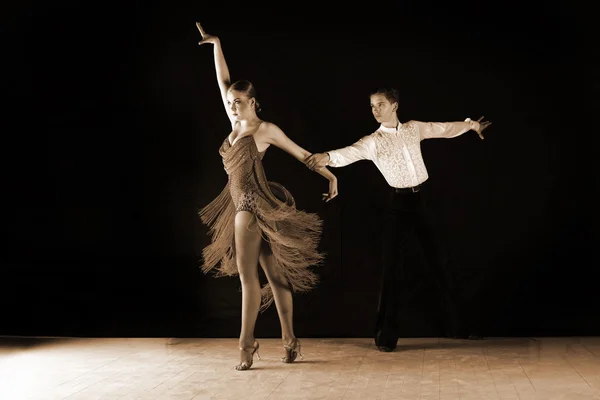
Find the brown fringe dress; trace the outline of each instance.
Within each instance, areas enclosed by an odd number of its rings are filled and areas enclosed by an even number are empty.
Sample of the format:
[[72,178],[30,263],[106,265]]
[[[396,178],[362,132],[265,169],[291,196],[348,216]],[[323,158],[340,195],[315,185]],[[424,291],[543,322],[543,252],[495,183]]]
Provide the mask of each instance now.
[[[200,218],[209,228],[208,234],[212,236],[212,243],[203,249],[203,262],[202,269],[204,273],[214,270],[216,276],[233,276],[238,274],[234,237],[234,224],[235,214],[239,211],[249,211],[253,213],[262,232],[263,239],[267,242],[277,269],[284,276],[293,292],[305,292],[311,290],[318,281],[317,275],[309,268],[322,263],[324,256],[317,248],[322,229],[322,219],[316,214],[296,209],[294,198],[281,184],[267,181],[262,162],[265,152],[259,152],[252,134],[237,140],[232,146],[227,137],[219,149],[228,178],[228,182],[221,193],[210,203],[199,211]],[[269,283],[262,287],[261,311],[265,311],[274,300]]]

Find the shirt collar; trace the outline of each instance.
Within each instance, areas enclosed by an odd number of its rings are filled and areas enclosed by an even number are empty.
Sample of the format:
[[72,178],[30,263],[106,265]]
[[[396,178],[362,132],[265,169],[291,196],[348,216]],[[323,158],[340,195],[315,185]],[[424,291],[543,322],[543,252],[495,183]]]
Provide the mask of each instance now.
[[398,122],[398,124],[396,128],[390,128],[383,126],[383,124],[380,125],[379,130],[385,133],[395,133],[401,128],[402,124],[401,122]]

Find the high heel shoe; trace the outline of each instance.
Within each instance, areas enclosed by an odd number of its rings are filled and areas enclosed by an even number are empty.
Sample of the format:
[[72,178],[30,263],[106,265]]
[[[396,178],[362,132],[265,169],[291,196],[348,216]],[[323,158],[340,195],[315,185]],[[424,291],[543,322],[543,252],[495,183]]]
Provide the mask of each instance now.
[[296,337],[290,344],[286,344],[283,346],[286,352],[286,356],[281,359],[282,362],[287,363],[293,363],[296,359],[299,354],[302,360],[303,356],[301,352],[301,343]]
[[250,369],[253,364],[254,356],[255,352],[256,353],[259,360],[261,360],[260,354],[258,353],[259,347],[259,342],[255,339],[253,346],[249,348],[244,348],[240,347],[240,350],[247,353],[251,355],[250,360],[251,361],[241,361],[240,364],[236,365],[235,368],[236,370],[241,371]]

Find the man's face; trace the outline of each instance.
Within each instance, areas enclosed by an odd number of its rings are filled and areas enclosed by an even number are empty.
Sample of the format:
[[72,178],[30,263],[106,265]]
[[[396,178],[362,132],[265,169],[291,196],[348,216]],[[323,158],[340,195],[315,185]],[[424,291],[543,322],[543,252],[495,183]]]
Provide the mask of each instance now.
[[388,99],[384,95],[380,94],[374,94],[370,96],[370,100],[372,112],[374,116],[378,123],[393,122],[395,121],[396,112],[397,108],[397,103],[390,103]]

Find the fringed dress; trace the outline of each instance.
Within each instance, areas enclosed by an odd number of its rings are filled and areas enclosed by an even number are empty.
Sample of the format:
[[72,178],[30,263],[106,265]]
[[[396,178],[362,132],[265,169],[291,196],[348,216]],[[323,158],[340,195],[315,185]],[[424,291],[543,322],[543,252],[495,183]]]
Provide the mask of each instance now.
[[[263,237],[272,253],[276,268],[284,276],[293,292],[306,292],[315,287],[319,277],[309,268],[323,263],[324,255],[317,249],[322,230],[322,219],[316,214],[296,209],[294,199],[287,189],[276,182],[268,182],[261,162],[265,152],[259,152],[254,137],[250,135],[238,139],[232,146],[227,137],[219,149],[228,177],[228,181],[221,193],[210,203],[199,211],[202,222],[208,226],[212,241],[203,251],[203,273],[214,271],[216,276],[233,276],[238,274],[234,236],[234,224],[235,214],[239,211],[248,211],[254,214]],[[261,310],[265,310],[273,301],[272,291],[268,283],[262,287]]]

